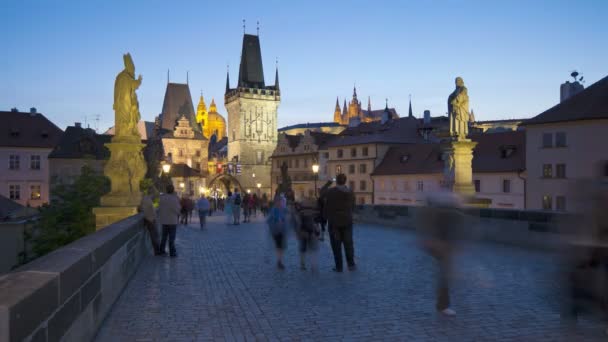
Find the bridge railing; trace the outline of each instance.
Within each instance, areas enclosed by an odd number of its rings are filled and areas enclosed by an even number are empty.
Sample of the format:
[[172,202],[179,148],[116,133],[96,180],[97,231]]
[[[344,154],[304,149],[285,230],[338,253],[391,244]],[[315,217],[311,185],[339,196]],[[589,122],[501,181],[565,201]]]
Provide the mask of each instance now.
[[[532,248],[555,250],[562,247],[564,242],[569,239],[575,234],[586,228],[580,216],[565,213],[538,211],[482,208],[462,208],[466,218],[462,231],[466,238],[496,242]],[[424,207],[410,206],[368,205],[359,205],[355,214],[355,220],[360,223],[367,223],[398,227],[415,230],[418,224],[416,217]]]
[[0,277],[0,341],[89,341],[94,337],[103,320],[137,268],[146,252],[142,216],[135,215],[93,233]]

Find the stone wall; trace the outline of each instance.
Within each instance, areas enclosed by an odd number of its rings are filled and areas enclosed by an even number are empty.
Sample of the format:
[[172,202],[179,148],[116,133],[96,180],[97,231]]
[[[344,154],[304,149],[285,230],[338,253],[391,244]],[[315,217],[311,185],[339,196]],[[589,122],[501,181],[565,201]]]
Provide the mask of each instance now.
[[[552,212],[500,209],[472,209],[462,209],[465,214],[465,223],[462,229],[462,236],[467,239],[489,241],[529,248],[553,250],[560,248],[567,237],[572,235],[577,226],[568,223],[576,220],[575,216],[567,214]],[[417,228],[416,215],[422,207],[405,206],[373,205],[357,206],[355,217],[356,222],[377,224],[415,230]]]
[[144,243],[145,239],[141,215],[135,215],[78,240],[30,263],[12,272],[0,277],[0,341],[88,341],[93,339],[101,323],[137,268],[146,251]]

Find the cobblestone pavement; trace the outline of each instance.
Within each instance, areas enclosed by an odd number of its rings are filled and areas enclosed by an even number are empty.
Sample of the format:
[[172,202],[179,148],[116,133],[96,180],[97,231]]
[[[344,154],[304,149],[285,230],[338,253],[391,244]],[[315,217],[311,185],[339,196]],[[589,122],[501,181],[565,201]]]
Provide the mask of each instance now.
[[492,244],[471,244],[463,247],[458,258],[451,304],[458,314],[452,318],[439,315],[434,310],[434,261],[418,248],[415,234],[401,229],[363,225],[355,225],[355,250],[359,270],[340,274],[333,273],[331,252],[327,240],[321,247],[319,254],[320,271],[316,274],[299,270],[297,245],[291,235],[286,257],[286,271],[276,270],[272,242],[261,219],[253,223],[227,227],[221,216],[213,216],[208,229],[201,231],[195,225],[180,227],[177,235],[178,259],[148,256],[113,308],[97,336],[97,341],[289,341],[293,340],[364,341],[606,341],[602,323],[591,317],[583,318],[575,328],[560,322],[555,276],[557,268],[555,255]]

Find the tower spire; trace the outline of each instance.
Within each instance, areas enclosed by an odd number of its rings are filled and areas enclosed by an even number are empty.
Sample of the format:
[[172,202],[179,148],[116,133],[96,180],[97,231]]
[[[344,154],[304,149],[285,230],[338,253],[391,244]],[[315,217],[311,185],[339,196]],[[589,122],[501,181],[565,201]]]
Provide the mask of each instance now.
[[368,98],[368,104],[367,109],[370,114],[372,110],[371,107],[371,99],[369,95]]
[[167,84],[171,83],[170,82],[170,71],[168,67],[167,74]]
[[356,82],[353,89],[353,99],[356,99],[357,98],[356,87]]
[[227,73],[226,84],[226,88],[225,92],[228,93],[230,89],[229,78],[229,65],[227,65]]
[[278,63],[278,57],[276,60],[276,64],[275,81],[275,86],[276,90],[279,90],[279,80]]
[[339,103],[338,97],[337,96],[336,101],[334,113],[334,122],[341,124],[341,117],[342,117],[341,113],[341,109]]
[[413,114],[411,100],[411,93],[409,96],[409,108],[408,115],[409,117],[413,117]]

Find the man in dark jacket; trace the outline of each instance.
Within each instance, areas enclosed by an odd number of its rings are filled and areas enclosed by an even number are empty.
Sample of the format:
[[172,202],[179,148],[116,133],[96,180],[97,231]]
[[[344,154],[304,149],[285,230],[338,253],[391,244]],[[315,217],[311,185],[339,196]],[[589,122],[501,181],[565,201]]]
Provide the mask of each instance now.
[[335,265],[334,271],[338,272],[342,272],[343,267],[342,252],[342,245],[344,245],[345,254],[349,270],[355,270],[353,239],[353,212],[355,203],[354,194],[346,185],[346,176],[340,173],[336,178],[337,186],[327,189],[327,186],[323,188],[322,195],[325,199],[324,212],[329,224],[328,228],[329,232],[332,249],[334,255]]

